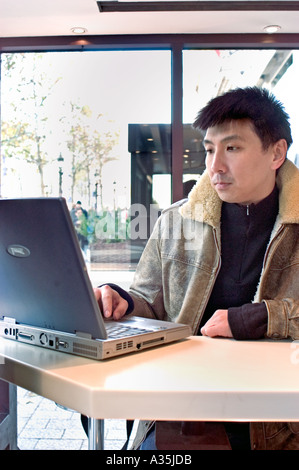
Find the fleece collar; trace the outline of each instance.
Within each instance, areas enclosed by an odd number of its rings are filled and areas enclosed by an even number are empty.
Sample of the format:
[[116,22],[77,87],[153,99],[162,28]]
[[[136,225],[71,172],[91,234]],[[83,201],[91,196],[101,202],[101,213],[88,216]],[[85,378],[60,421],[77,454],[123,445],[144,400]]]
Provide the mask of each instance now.
[[[220,223],[222,202],[214,188],[212,186],[207,171],[205,171],[189,194],[188,201],[181,206],[180,211],[182,217],[192,219],[209,224],[214,228],[219,227]],[[299,170],[291,161],[286,160],[279,170],[276,181],[279,192],[279,213],[280,223],[287,224],[299,223]]]

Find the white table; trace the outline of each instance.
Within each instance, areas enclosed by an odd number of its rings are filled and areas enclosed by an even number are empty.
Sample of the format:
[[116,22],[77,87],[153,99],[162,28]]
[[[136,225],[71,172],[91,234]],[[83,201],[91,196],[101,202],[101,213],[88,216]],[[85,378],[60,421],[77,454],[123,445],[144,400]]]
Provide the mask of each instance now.
[[116,419],[147,419],[185,421],[189,420],[210,421],[233,421],[237,420],[258,421],[299,421],[299,354],[295,352],[299,345],[290,341],[238,341],[227,339],[200,337],[193,337],[184,341],[142,352],[100,362],[16,342],[6,339],[0,339],[0,364],[0,378],[29,390],[79,412],[91,418],[91,426],[94,434],[91,438],[90,448],[101,447],[102,420],[107,418]]

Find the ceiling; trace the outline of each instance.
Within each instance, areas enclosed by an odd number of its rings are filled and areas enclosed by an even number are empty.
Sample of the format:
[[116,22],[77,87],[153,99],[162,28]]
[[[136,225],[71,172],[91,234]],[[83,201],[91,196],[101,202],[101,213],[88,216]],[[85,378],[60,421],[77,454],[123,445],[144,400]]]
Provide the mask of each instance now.
[[173,11],[167,12],[127,12],[123,13],[115,12],[100,13],[96,0],[0,0],[0,37],[68,36],[72,34],[71,27],[85,27],[88,35],[133,34],[139,34],[214,33],[262,33],[264,25],[279,24],[281,28],[281,33],[299,33],[299,11],[215,11],[177,12]]

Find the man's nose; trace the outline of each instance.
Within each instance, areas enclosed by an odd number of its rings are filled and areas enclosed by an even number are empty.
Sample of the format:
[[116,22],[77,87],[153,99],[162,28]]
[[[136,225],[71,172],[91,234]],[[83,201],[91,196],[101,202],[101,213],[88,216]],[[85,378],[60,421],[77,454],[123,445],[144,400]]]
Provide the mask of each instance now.
[[215,149],[213,156],[213,158],[211,164],[211,169],[213,172],[214,173],[223,173],[226,171],[226,167],[224,153],[222,149]]

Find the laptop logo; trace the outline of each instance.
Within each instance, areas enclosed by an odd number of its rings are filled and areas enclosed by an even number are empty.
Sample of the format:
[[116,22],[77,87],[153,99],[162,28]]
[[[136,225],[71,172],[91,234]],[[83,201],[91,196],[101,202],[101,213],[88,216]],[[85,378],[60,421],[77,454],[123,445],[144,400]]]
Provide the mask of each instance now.
[[7,252],[14,257],[23,258],[30,256],[30,250],[27,248],[21,245],[9,245],[7,248]]

